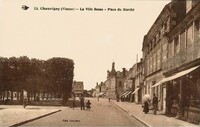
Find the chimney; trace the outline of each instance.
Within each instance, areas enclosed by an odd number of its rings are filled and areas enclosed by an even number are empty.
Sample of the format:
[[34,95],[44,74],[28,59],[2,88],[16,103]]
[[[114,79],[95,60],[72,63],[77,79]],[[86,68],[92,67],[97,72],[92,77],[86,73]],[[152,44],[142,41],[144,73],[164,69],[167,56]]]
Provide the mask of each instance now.
[[126,74],[126,70],[127,69],[123,68],[123,75],[125,78]]
[[112,69],[114,72],[115,68],[115,63],[113,61],[112,65]]

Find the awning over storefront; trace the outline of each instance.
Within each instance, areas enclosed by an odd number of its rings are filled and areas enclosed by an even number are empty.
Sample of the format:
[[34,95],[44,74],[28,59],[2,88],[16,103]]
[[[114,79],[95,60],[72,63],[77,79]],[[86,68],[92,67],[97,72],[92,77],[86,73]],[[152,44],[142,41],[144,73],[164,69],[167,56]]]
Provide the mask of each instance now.
[[138,87],[132,94],[135,94],[139,89]]
[[128,91],[128,93],[124,95],[125,97],[126,98],[130,93],[131,95],[132,91]]
[[100,92],[98,96],[101,96],[105,94],[105,92],[101,92],[101,94]]
[[151,87],[155,87],[161,85],[162,83],[176,79],[190,73],[191,72],[198,68],[200,66],[196,66],[196,67],[191,68],[184,71],[179,72],[169,77],[167,77],[158,82],[154,85]]
[[130,91],[126,91],[124,92],[119,96],[121,97],[128,93]]

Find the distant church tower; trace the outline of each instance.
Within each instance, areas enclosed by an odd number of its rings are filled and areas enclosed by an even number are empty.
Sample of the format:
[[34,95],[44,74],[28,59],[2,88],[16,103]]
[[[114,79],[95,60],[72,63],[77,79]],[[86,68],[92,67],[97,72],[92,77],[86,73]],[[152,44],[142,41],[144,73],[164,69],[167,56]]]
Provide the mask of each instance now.
[[108,69],[107,73],[107,77],[114,76],[118,75],[117,74],[116,70],[115,69],[115,63],[113,61],[112,66],[112,68],[110,72]]

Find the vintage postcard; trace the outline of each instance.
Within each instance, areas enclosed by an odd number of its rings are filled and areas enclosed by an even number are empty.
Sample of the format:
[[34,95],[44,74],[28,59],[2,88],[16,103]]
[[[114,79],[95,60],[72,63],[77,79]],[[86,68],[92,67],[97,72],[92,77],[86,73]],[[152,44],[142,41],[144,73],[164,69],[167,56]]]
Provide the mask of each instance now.
[[200,127],[200,8],[200,0],[79,0],[0,0],[0,126],[96,126],[146,126],[150,127],[155,126],[189,126]]

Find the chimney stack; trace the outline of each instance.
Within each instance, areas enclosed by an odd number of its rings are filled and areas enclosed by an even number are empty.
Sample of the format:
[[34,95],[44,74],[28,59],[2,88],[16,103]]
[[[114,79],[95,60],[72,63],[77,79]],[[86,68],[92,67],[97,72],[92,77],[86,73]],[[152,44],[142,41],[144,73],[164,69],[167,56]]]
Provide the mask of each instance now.
[[127,69],[123,68],[123,75],[125,78],[126,74],[126,70]]

